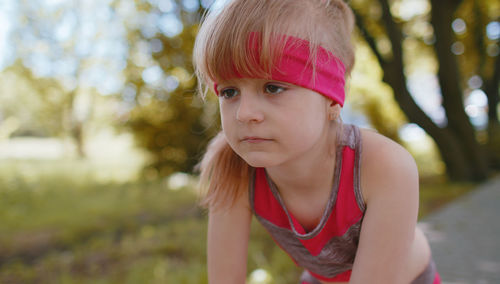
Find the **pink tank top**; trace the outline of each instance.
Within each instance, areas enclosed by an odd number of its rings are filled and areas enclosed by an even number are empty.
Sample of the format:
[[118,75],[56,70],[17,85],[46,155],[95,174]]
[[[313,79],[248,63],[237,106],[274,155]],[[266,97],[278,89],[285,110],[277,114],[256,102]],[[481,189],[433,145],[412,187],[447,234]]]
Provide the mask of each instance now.
[[303,267],[315,278],[326,281],[349,281],[353,264],[359,240],[362,220],[365,210],[365,204],[361,194],[360,179],[361,136],[358,128],[353,125],[345,124],[337,143],[334,179],[334,184],[326,208],[318,225],[311,231],[307,232],[286,208],[278,190],[274,184],[268,177],[264,168],[257,168],[253,171],[250,181],[250,203],[253,211],[259,221],[268,231],[279,246],[288,253],[297,265]]

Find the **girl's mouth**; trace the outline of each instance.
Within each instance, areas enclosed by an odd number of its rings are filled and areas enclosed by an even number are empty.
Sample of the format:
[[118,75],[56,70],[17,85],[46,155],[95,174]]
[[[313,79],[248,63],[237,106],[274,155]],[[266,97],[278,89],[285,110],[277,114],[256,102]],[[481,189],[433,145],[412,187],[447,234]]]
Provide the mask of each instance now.
[[247,136],[249,137],[243,137],[245,138],[241,139],[242,142],[255,143],[259,143],[268,142],[272,140],[260,137],[253,137]]

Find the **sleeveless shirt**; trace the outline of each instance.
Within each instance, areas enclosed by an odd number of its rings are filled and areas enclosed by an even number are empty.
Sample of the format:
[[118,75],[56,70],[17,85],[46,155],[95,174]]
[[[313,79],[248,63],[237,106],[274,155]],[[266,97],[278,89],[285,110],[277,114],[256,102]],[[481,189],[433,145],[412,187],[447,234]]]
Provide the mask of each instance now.
[[360,162],[362,146],[359,128],[355,125],[345,124],[337,142],[335,168],[333,178],[333,186],[325,209],[320,221],[312,231],[307,232],[287,209],[276,186],[267,175],[264,168],[256,168],[252,171],[249,188],[249,195],[251,208],[257,219],[271,235],[276,243],[290,256],[297,265],[306,269],[315,278],[326,281],[349,281],[359,240],[361,225],[365,210],[365,206],[360,187]]

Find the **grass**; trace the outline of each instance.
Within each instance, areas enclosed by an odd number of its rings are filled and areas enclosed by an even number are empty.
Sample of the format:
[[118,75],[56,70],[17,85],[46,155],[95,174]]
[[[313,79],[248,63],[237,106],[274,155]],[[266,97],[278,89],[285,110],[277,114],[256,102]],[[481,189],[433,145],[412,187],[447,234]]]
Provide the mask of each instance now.
[[[111,169],[96,169],[84,161],[29,161],[8,160],[0,162],[0,283],[206,283],[205,251],[206,213],[196,206],[196,195],[191,185],[174,191],[163,181],[145,182],[135,181],[124,183],[100,181],[96,176]],[[265,231],[254,221],[248,258],[249,272],[261,267],[272,275],[272,283],[296,283],[300,273],[288,256],[277,247]],[[473,188],[473,184],[450,184],[442,180],[423,180],[421,188],[421,217]]]

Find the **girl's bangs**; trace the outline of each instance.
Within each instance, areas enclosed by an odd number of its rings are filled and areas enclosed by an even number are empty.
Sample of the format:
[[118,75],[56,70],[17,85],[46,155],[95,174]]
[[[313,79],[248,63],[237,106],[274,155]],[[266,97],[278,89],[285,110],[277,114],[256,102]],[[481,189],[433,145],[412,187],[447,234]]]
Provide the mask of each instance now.
[[274,36],[266,35],[266,32],[252,31],[239,31],[241,34],[226,34],[219,40],[215,40],[211,48],[207,48],[205,52],[205,70],[207,70],[207,77],[214,82],[219,82],[231,79],[237,77],[260,78],[270,78],[272,69],[275,64],[283,54],[285,43],[284,37],[279,38]]

